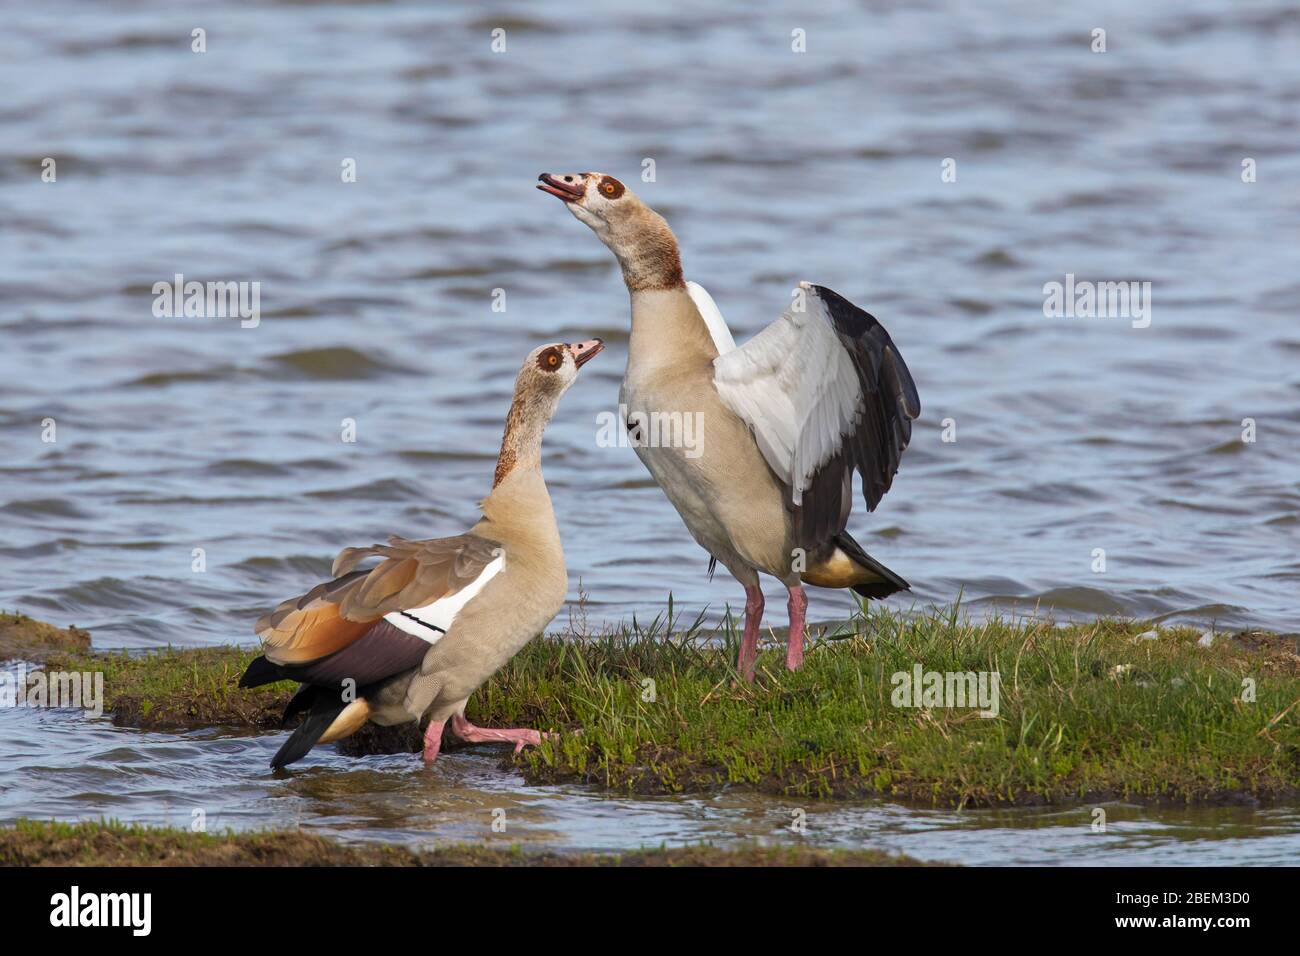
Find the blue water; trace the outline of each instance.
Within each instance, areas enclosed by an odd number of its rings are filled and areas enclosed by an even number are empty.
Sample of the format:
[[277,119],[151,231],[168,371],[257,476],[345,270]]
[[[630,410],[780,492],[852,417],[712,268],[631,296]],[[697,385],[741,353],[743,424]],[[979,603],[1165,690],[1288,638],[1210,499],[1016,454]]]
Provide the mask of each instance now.
[[[1049,611],[1061,616],[1113,613],[1294,631],[1300,539],[1300,189],[1300,11],[1287,2],[1026,3],[825,3],[810,11],[771,3],[530,5],[78,2],[8,5],[0,54],[0,605],[91,630],[99,648],[250,641],[257,616],[321,579],[338,549],[383,538],[460,533],[487,489],[515,369],[535,344],[601,335],[609,345],[569,394],[547,436],[545,467],[564,537],[571,582],[596,623],[659,612],[670,592],[685,615],[739,604],[740,588],[717,576],[629,449],[598,447],[598,414],[615,409],[627,342],[627,298],[610,254],[533,181],[541,170],[601,170],[623,178],[677,229],[688,276],[709,288],[741,341],[777,316],[800,278],[828,284],[884,321],[913,371],[925,409],[892,491],[871,516],[859,505],[849,527],[865,547],[915,586],[892,603]],[[82,729],[18,714],[0,806],[149,817],[196,786],[262,766],[245,739],[135,734],[95,725],[80,764]],[[152,285],[180,273],[189,279],[261,282],[261,322],[154,317]],[[1151,320],[1045,318],[1043,286],[1065,278],[1151,282]],[[1046,849],[1014,829],[1005,852],[1064,862],[1108,846],[1070,822]],[[255,781],[228,815],[279,820],[300,785]],[[1277,825],[1259,822],[1260,839],[1188,840],[1205,851],[1253,860]],[[709,805],[680,801],[662,832],[697,835],[712,826]],[[828,810],[828,832],[862,835],[888,809]],[[501,784],[531,806],[630,804]],[[379,804],[419,778],[378,760]],[[842,618],[846,596],[814,592],[813,620]],[[1142,831],[1151,848],[1195,825],[1190,817]],[[52,766],[68,781],[63,797],[38,786]],[[537,824],[565,833],[581,808]],[[956,852],[965,824],[937,824]],[[207,53],[190,52],[194,28],[207,30]],[[1107,30],[1107,52],[1091,52],[1093,29]],[[57,181],[41,182],[43,158],[57,160]],[[340,440],[343,419],[357,422],[357,442]],[[356,160],[357,182],[340,181],[344,159]],[[493,29],[505,29],[506,52],[491,52]],[[792,30],[805,31],[806,53],[791,51]],[[1255,160],[1256,182],[1242,182],[1242,160]]]

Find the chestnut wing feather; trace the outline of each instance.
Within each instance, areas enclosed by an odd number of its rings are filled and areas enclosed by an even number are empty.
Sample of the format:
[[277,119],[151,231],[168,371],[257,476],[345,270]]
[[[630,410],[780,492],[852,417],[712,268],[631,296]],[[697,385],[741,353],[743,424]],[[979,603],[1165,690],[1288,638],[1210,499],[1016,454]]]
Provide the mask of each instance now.
[[[469,533],[447,538],[419,540],[391,537],[386,545],[344,549],[333,564],[336,577],[301,596],[284,602],[257,622],[255,630],[263,640],[265,656],[274,663],[286,665],[308,663],[335,653],[364,637],[385,615],[427,606],[472,584],[502,552],[501,544]],[[359,564],[376,557],[380,562],[370,569],[358,569]]]

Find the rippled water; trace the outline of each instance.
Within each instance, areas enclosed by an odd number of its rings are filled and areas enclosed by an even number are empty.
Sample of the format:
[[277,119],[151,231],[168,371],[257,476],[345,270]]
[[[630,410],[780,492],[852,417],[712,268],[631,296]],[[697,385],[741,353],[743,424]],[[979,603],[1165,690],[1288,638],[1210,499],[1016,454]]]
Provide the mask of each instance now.
[[[631,798],[574,786],[531,787],[501,764],[502,747],[475,747],[444,754],[427,772],[412,755],[348,758],[323,747],[290,775],[273,775],[266,766],[281,738],[275,735],[228,736],[211,731],[173,734],[125,730],[68,711],[0,711],[0,824],[25,816],[90,819],[108,816],[128,821],[189,828],[200,809],[209,830],[297,827],[346,839],[421,843],[493,841],[550,848],[619,850],[707,841],[722,846],[753,841],[844,848],[870,848],[963,864],[1130,865],[1293,864],[1300,855],[1300,810],[1238,807],[1157,808],[1105,803],[1106,831],[1093,832],[1093,806],[969,811],[926,810],[882,802],[804,803],[737,790],[706,797]],[[796,810],[804,810],[802,834],[792,831]],[[505,831],[491,828],[504,819]]]
[[[601,335],[611,347],[584,371],[547,435],[546,470],[565,540],[574,595],[581,581],[595,619],[659,611],[669,591],[689,610],[738,602],[735,582],[705,577],[706,560],[629,449],[597,447],[596,415],[615,407],[627,342],[627,299],[612,259],[588,231],[531,184],[540,170],[597,168],[623,177],[677,229],[688,274],[711,290],[741,341],[779,314],[799,278],[826,283],[878,315],[913,369],[925,409],[893,490],[873,516],[857,511],[850,528],[871,552],[912,582],[914,602],[1055,607],[1062,614],[1122,613],[1294,630],[1300,542],[1300,234],[1300,15],[1291,3],[1083,3],[1056,10],[1005,0],[970,9],[947,3],[831,3],[793,13],[771,4],[601,4],[599,16],[549,1],[485,11],[467,4],[44,3],[6,9],[0,47],[0,525],[0,604],[91,629],[100,647],[247,641],[257,615],[325,575],[336,550],[394,533],[425,537],[462,531],[487,488],[515,369],[534,344]],[[152,285],[180,273],[189,279],[260,281],[262,322],[153,317]],[[1043,285],[1065,277],[1152,282],[1151,321],[1044,318]],[[127,750],[151,755],[237,752],[248,742],[142,736]],[[815,592],[815,617],[841,617],[845,596]],[[194,27],[207,29],[208,53],[189,52]],[[644,158],[655,160],[656,182],[636,183]],[[57,159],[57,183],[40,181],[45,156]],[[1107,29],[1107,53],[1090,52],[1095,27]],[[357,421],[357,443],[340,441],[342,419]],[[358,182],[339,181],[346,157],[357,160]],[[957,182],[941,182],[941,160],[956,159]],[[806,30],[807,53],[791,52],[791,30]],[[506,53],[490,51],[493,28],[506,29]],[[1257,161],[1258,182],[1241,182],[1245,157]],[[1256,421],[1257,442],[1241,442],[1244,418]],[[56,420],[57,442],[42,442],[44,419]],[[193,549],[205,549],[207,571],[192,572]],[[381,761],[366,772],[410,780]],[[493,312],[493,289],[506,290],[506,312]],[[684,801],[681,820],[712,811]],[[472,785],[476,758],[456,757]]]

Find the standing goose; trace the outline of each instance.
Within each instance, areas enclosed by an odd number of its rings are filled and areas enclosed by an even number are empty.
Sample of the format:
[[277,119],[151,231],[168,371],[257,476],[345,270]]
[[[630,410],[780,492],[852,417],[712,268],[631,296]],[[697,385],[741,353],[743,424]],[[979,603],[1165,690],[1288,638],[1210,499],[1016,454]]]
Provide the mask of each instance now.
[[873,510],[890,486],[920,410],[915,383],[889,335],[874,317],[827,288],[802,282],[793,308],[738,348],[716,305],[702,286],[684,281],[677,241],[667,222],[612,176],[593,172],[577,174],[541,174],[538,188],[561,199],[576,218],[591,228],[618,260],[631,300],[630,354],[619,398],[632,416],[697,415],[698,447],[651,447],[639,430],[633,441],[639,457],[681,515],[693,537],[745,587],[746,605],[738,668],[747,680],[753,677],[763,605],[759,572],[777,577],[789,589],[787,666],[793,671],[802,664],[806,598],[801,584],[851,589],[867,598],[882,598],[909,587],[902,578],[869,556],[845,530],[852,505],[852,472],[859,471],[868,510]]
[[[544,429],[581,366],[603,349],[600,338],[579,343],[546,345],[531,352],[518,375],[490,494],[480,504],[483,516],[465,535],[420,541],[391,536],[387,545],[343,549],[333,564],[334,579],[284,603],[256,623],[264,654],[252,662],[238,685],[249,688],[288,678],[302,684],[286,708],[285,720],[305,710],[306,717],[272,759],[273,768],[299,760],[316,744],[340,740],[370,722],[386,726],[430,718],[424,736],[424,760],[435,761],[447,720],[454,735],[468,742],[513,742],[517,751],[543,739],[537,730],[479,728],[463,716],[468,697],[552,620],[567,596],[567,577],[558,529],[541,469],[541,444]],[[371,557],[381,559],[373,568],[357,569]]]

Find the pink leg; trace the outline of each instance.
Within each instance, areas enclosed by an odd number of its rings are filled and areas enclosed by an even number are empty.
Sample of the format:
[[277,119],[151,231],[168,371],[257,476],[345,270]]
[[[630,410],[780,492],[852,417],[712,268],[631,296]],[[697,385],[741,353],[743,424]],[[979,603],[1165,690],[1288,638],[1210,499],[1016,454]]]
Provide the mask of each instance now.
[[434,763],[439,753],[444,726],[444,722],[431,722],[427,725],[424,735],[424,742],[423,759],[428,764]]
[[745,680],[751,683],[754,677],[758,637],[764,606],[764,598],[759,585],[745,586],[746,597],[745,618],[737,667]]
[[787,660],[787,668],[792,671],[797,669],[803,664],[803,648],[805,617],[807,598],[801,586],[797,585],[789,589],[788,609],[789,615],[789,630]]
[[471,723],[462,715],[457,714],[452,717],[452,733],[467,743],[490,742],[509,742],[515,744],[515,753],[519,753],[525,745],[538,745],[545,739],[556,739],[558,735],[551,733],[541,733],[536,730],[524,728],[501,729],[497,728],[481,728]]

